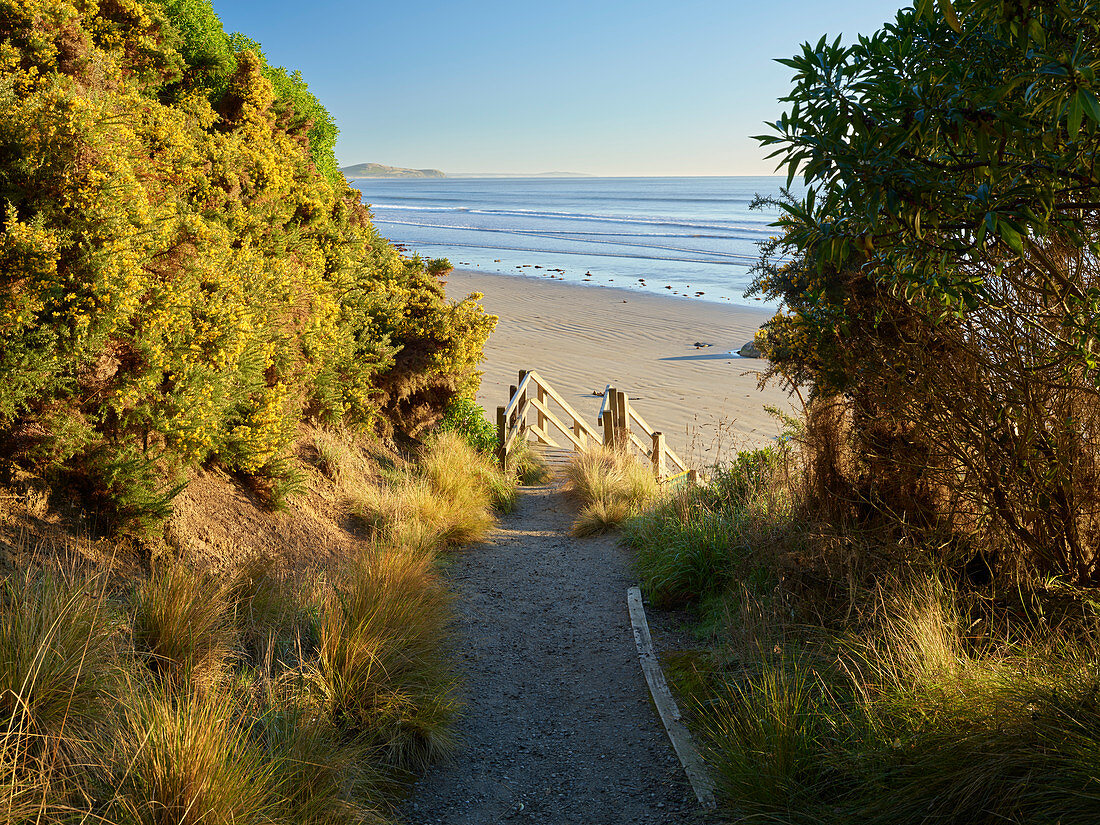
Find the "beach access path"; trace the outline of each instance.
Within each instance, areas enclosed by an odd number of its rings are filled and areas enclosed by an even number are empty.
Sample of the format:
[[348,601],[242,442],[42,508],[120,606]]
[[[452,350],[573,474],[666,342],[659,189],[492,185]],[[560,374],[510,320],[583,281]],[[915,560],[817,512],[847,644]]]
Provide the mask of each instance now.
[[[487,542],[455,554],[446,574],[454,590],[459,618],[452,646],[464,681],[458,752],[450,763],[434,767],[415,786],[401,813],[408,825],[484,825],[501,822],[577,825],[688,825],[706,820],[651,703],[639,663],[627,608],[626,591],[632,583],[627,552],[614,536],[575,539],[569,532],[577,510],[556,484],[521,489],[517,510],[507,516]],[[661,629],[653,627],[659,648]]]

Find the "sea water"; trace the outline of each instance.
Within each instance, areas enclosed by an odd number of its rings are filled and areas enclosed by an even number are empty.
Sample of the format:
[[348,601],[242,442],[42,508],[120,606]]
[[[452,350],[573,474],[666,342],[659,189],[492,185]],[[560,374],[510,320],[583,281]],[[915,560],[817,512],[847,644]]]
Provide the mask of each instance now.
[[574,178],[454,178],[434,179],[361,179],[352,182],[362,193],[383,236],[426,258],[446,257],[458,268],[628,288],[713,301],[760,306],[767,303],[745,296],[760,242],[776,232],[777,209],[749,210],[755,195],[777,196],[785,182],[784,177]]

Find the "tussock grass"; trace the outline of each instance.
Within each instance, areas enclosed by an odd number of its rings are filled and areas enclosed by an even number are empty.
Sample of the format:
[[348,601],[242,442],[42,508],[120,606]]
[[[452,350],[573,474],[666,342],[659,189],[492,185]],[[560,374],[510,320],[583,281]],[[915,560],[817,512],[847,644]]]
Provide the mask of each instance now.
[[308,578],[318,571],[294,574],[280,569],[274,559],[258,555],[248,560],[232,573],[225,584],[226,600],[240,651],[252,666],[270,669],[278,661],[291,660],[312,644],[312,619]]
[[950,571],[937,571],[906,537],[812,521],[819,508],[813,476],[791,470],[789,453],[758,450],[713,473],[710,485],[679,489],[628,521],[625,534],[636,551],[635,566],[650,597],[659,603],[693,610],[707,650],[700,669],[678,678],[691,725],[698,734],[728,815],[750,822],[918,825],[933,823],[1085,823],[1100,820],[1100,782],[1095,769],[1100,753],[1100,651],[1094,641],[1097,620],[1083,603],[1072,634],[1052,623],[1032,621],[1034,601],[1025,608],[1006,594],[977,594]]
[[456,679],[444,648],[452,617],[451,598],[437,571],[437,551],[481,536],[493,525],[493,508],[507,506],[515,484],[455,436],[445,435],[426,445],[419,466],[392,473],[386,485],[369,484],[360,452],[333,458],[331,471],[345,489],[359,490],[369,502],[362,509],[375,520],[372,542],[351,558],[306,570],[287,570],[275,559],[257,555],[219,578],[181,562],[164,565],[128,589],[108,590],[102,580],[35,571],[0,577],[0,823],[100,822],[104,825],[196,825],[209,823],[325,825],[389,822],[393,799],[414,773],[452,750]]
[[353,495],[351,510],[380,543],[430,553],[451,546],[470,543],[482,539],[495,524],[494,511],[507,511],[515,505],[515,482],[504,475],[490,458],[477,452],[457,433],[444,432],[432,440],[421,457],[419,474],[408,473],[391,483],[363,486]]
[[447,753],[452,745],[448,727],[456,709],[452,688],[455,681],[440,650],[451,618],[450,598],[433,571],[431,559],[423,554],[397,550],[378,550],[364,554],[350,565],[328,596],[320,623],[316,665],[311,676],[315,688],[332,720],[383,753],[385,763],[398,769],[417,769]]
[[121,825],[199,825],[211,822],[267,825],[277,812],[273,764],[266,760],[246,728],[235,719],[235,701],[216,691],[175,695],[156,692],[137,696],[124,713],[125,724],[119,732],[120,765],[123,769],[111,807],[110,820]]
[[68,772],[90,760],[95,744],[108,729],[110,697],[119,683],[116,623],[103,598],[102,585],[97,579],[70,581],[56,574],[28,572],[5,579],[0,587],[0,768],[11,777],[24,772],[41,777]]
[[758,450],[743,454],[728,468],[716,468],[706,486],[682,485],[625,524],[625,540],[635,551],[634,567],[649,598],[661,606],[683,606],[713,597],[727,588],[738,574],[748,574],[754,556],[786,540],[789,531],[783,530],[790,510],[789,497],[783,495],[783,460],[775,450]]
[[371,750],[353,741],[348,741],[330,719],[315,713],[310,705],[291,696],[274,699],[269,710],[258,721],[254,730],[260,733],[265,750],[273,765],[273,782],[284,821],[302,825],[351,825],[355,823],[383,823],[382,807],[377,788],[385,782],[380,770],[373,767]]
[[536,452],[527,440],[517,438],[508,456],[508,462],[509,468],[521,484],[530,486],[549,483],[554,477],[553,470],[543,457]]
[[628,517],[641,511],[642,507],[657,495],[658,485],[652,471],[627,452],[601,446],[576,454],[566,468],[566,492],[581,503],[582,509],[572,529],[577,536],[595,535],[619,527]]
[[231,616],[227,587],[208,576],[178,563],[157,571],[137,590],[132,619],[133,644],[137,654],[156,678],[178,688],[192,680],[213,682],[227,666],[235,647],[236,633]]

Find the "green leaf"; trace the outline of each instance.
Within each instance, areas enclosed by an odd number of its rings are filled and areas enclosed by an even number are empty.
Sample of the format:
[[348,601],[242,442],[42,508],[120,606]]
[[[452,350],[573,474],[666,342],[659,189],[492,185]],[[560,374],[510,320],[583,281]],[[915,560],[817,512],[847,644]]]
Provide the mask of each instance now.
[[1068,112],[1068,119],[1067,124],[1069,137],[1075,140],[1080,130],[1083,113],[1083,109],[1081,89],[1071,97]]
[[1082,99],[1085,111],[1093,122],[1100,123],[1100,102],[1092,91],[1087,89],[1081,89],[1078,93]]
[[953,7],[951,0],[937,0],[940,10],[949,26],[958,33],[962,33],[962,28],[961,23]]
[[1023,244],[1021,235],[1006,221],[1003,220],[998,222],[998,229],[1001,239],[1015,252],[1021,256],[1023,253]]

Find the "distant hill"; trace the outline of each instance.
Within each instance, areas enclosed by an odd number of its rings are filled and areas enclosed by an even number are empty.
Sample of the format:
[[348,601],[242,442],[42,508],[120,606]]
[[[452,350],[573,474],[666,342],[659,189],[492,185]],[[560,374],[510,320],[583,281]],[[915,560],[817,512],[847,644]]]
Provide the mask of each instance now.
[[388,166],[377,163],[361,163],[339,169],[348,179],[363,178],[442,178],[447,176],[441,171],[436,169],[412,169]]

